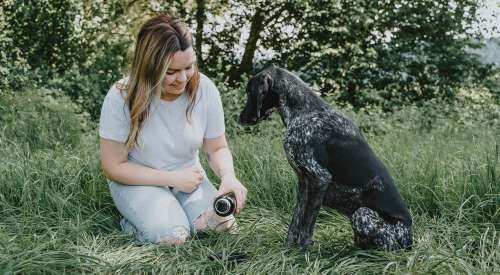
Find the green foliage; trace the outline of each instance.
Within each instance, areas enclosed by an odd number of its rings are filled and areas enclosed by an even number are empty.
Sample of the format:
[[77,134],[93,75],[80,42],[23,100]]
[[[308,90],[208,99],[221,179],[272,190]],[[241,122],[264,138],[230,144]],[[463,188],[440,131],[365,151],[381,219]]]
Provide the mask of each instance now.
[[500,105],[500,69],[496,68],[494,73],[493,73],[483,82],[486,89],[494,96],[496,103]]
[[[465,0],[454,2],[422,0],[418,1],[273,1],[233,1],[209,2],[204,6],[207,17],[203,20],[202,47],[203,71],[223,83],[229,78],[238,79],[249,70],[250,62],[254,56],[254,69],[258,69],[269,59],[296,72],[306,81],[339,104],[347,103],[356,109],[379,105],[384,112],[394,113],[406,105],[422,106],[426,100],[455,100],[459,86],[465,81],[474,83],[490,76],[491,68],[479,65],[474,55],[465,52],[465,47],[473,47],[470,41],[472,23],[477,22],[476,11],[480,3]],[[135,33],[139,25],[151,14],[165,12],[179,16],[193,25],[198,5],[192,1],[170,1],[166,3],[142,1],[123,2],[118,0],[106,1],[45,0],[41,1],[9,0],[0,5],[0,26],[5,30],[0,33],[0,88],[18,90],[27,86],[41,86],[62,90],[81,106],[94,120],[98,118],[102,98],[111,85],[125,73],[127,53],[131,52]],[[254,30],[244,44],[243,57],[236,49],[240,48],[242,29]],[[227,93],[239,98],[236,93],[245,83],[237,82],[230,85]],[[492,85],[490,90],[493,94],[497,89]]]
[[[239,86],[234,81],[251,72],[253,59],[253,70],[259,69],[270,60],[296,72],[305,80],[324,94],[333,97],[339,102],[348,103],[356,109],[372,105],[381,106],[385,112],[397,110],[405,105],[420,104],[431,99],[455,100],[457,88],[465,81],[480,82],[491,73],[491,67],[480,64],[476,56],[465,50],[477,46],[472,39],[476,34],[473,25],[480,22],[476,11],[483,3],[466,0],[452,2],[424,0],[416,1],[369,1],[365,0],[347,1],[229,1],[221,5],[228,9],[221,14],[212,7],[207,8],[208,18],[204,22],[206,30],[203,34],[204,49],[202,54],[204,69],[211,77],[222,73],[221,80],[228,80],[233,88]],[[250,31],[247,39],[242,30]],[[246,39],[242,45],[242,36]]]
[[17,146],[26,146],[27,152],[32,152],[37,150],[46,149],[52,150],[58,147],[66,147],[73,148],[79,144],[84,132],[89,130],[88,118],[81,114],[79,109],[71,100],[60,93],[56,93],[49,90],[42,89],[34,91],[28,91],[15,93],[7,91],[3,93],[0,99],[0,123],[2,127],[0,134],[0,138],[6,146],[10,142]]
[[54,0],[33,1],[27,0],[12,0],[3,2],[0,6],[0,26],[5,27],[5,32],[0,32],[0,76],[4,76],[0,82],[1,89],[18,91],[30,87],[47,87],[51,89],[62,90],[85,111],[91,115],[93,119],[97,119],[104,95],[114,81],[120,78],[126,64],[126,53],[131,44],[130,35],[122,35],[124,28],[120,23],[121,17],[125,11],[122,1],[106,1],[98,0],[94,1]]
[[79,67],[75,65],[62,73],[56,75],[47,81],[46,86],[51,89],[61,90],[80,106],[82,110],[89,114],[94,121],[98,120],[102,103],[107,92],[113,83],[122,78],[123,70],[125,66],[125,61],[124,54],[129,46],[128,41],[119,40],[114,42],[109,42],[98,54],[91,65],[87,67]]
[[11,35],[14,31],[14,29],[9,28],[7,21],[5,9],[6,5],[2,3],[0,6],[0,31],[0,55],[0,91],[10,87],[17,89],[24,85],[28,82],[29,77],[27,76],[29,73],[31,68],[27,62],[22,56],[20,49],[14,47],[14,41]]
[[396,130],[403,130],[423,132],[441,128],[452,129],[458,127],[480,125],[485,128],[496,127],[500,127],[500,106],[493,99],[492,95],[483,89],[465,89],[461,88],[458,93],[460,97],[456,101],[441,99],[432,99],[419,104],[413,104],[404,106],[397,108],[391,112],[384,112],[380,107],[372,105],[366,106],[359,109],[355,112],[352,106],[347,105],[340,109],[354,118],[358,125],[365,133],[379,135],[387,134]]
[[[81,16],[74,1],[58,0],[51,1],[45,0],[40,1],[22,0],[15,0],[13,1],[6,1],[3,5],[4,18],[9,29],[9,38],[11,39],[13,48],[25,58],[30,66],[36,68],[46,66],[57,71],[63,70],[69,65],[82,62],[84,57],[80,55],[85,45],[81,39],[80,34],[74,26],[79,23],[77,20]],[[14,50],[7,53],[16,53]]]
[[[205,22],[205,28],[211,30],[210,33],[204,32],[203,40],[205,43],[202,56],[204,65],[203,69],[208,75],[213,76],[222,75],[219,79],[224,80],[228,79],[237,62],[238,57],[238,53],[234,50],[237,46],[240,38],[241,30],[242,26],[248,26],[248,20],[247,16],[237,15],[238,10],[244,10],[242,4],[235,1],[229,1],[224,14],[229,20],[221,22],[216,20],[214,20],[218,14],[212,14],[212,19]],[[206,12],[210,13],[213,11],[209,10]]]
[[290,46],[291,50],[286,59],[288,67],[298,70],[306,80],[315,85],[324,93],[333,95],[340,101],[348,102],[356,108],[368,105],[380,105],[387,111],[409,103],[416,103],[435,98],[454,98],[453,88],[466,80],[482,80],[488,73],[488,67],[480,64],[476,57],[466,52],[466,47],[471,46],[470,37],[470,28],[476,19],[475,11],[479,4],[473,1],[457,1],[452,4],[447,1],[372,1],[358,0],[360,1],[315,2],[305,3],[301,14],[305,25],[299,31],[297,35],[296,47]]
[[2,23],[7,29],[6,37],[10,43],[10,47],[7,52],[10,58],[15,59],[19,54],[33,68],[43,68],[55,72],[62,72],[75,64],[80,65],[90,61],[95,53],[94,47],[98,46],[103,43],[103,31],[109,30],[110,25],[116,23],[111,21],[119,14],[123,12],[117,1],[99,1],[85,2],[70,0],[43,0],[39,1],[27,0],[11,0],[2,3]]

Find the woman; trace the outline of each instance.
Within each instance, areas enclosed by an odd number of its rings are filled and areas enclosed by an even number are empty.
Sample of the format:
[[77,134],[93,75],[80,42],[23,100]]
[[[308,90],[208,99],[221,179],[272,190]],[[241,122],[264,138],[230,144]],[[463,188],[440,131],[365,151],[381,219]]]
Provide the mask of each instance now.
[[[237,203],[236,214],[244,207],[247,190],[235,177],[232,158],[224,133],[224,116],[219,93],[213,82],[197,70],[191,34],[184,24],[175,18],[163,15],[148,20],[140,29],[129,76],[111,87],[103,103],[99,127],[102,167],[106,176],[114,203],[123,217],[120,223],[124,231],[134,233],[137,240],[143,242],[177,244],[185,242],[191,232],[210,229],[220,231],[229,229],[235,222],[233,216],[222,218],[214,213],[212,205],[216,195],[233,192]],[[207,178],[198,158],[198,150],[201,146],[207,154],[210,166],[221,181],[218,192]]]

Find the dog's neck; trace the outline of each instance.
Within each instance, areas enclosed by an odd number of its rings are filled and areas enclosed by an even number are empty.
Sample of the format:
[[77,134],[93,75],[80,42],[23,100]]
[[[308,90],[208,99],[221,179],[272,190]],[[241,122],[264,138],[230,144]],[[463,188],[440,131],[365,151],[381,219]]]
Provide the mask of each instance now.
[[278,110],[285,127],[294,119],[308,113],[325,111],[329,109],[329,105],[324,102],[321,98],[314,93],[312,89],[307,86],[303,81],[295,77],[287,77],[274,84],[274,89],[279,95],[279,105]]

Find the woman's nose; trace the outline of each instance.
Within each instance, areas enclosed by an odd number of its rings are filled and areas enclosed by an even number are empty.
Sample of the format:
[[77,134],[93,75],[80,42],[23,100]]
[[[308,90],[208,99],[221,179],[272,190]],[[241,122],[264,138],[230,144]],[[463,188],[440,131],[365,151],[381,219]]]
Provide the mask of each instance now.
[[185,71],[180,71],[178,75],[177,76],[177,81],[180,82],[185,82],[187,80],[187,76]]

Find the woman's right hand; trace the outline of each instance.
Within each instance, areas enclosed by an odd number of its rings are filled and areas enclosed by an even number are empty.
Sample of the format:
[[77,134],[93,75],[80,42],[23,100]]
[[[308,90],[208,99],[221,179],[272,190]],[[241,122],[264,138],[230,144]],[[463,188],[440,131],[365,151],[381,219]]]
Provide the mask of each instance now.
[[172,172],[172,179],[169,185],[181,191],[186,193],[190,193],[194,191],[202,182],[204,178],[204,174],[203,170],[196,166],[193,166],[178,170]]

